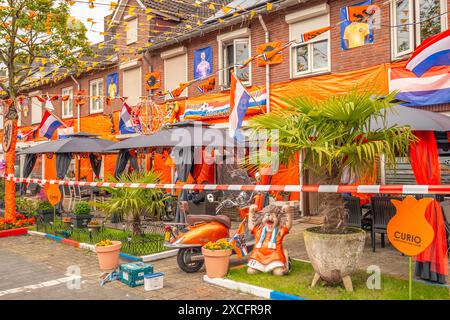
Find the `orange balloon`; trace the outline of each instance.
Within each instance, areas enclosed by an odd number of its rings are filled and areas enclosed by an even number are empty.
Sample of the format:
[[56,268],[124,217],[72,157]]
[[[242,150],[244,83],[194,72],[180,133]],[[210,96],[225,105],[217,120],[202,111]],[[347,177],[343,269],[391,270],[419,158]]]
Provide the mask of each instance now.
[[48,184],[45,186],[45,190],[49,203],[54,206],[60,202],[61,200],[61,193],[59,189],[59,186],[54,184]]
[[387,233],[389,240],[396,249],[408,256],[416,256],[425,250],[432,242],[434,238],[434,231],[425,218],[426,208],[433,200],[432,198],[426,198],[418,200],[411,196],[407,196],[403,201],[395,200],[391,200],[397,211],[396,215],[390,220],[387,226]]

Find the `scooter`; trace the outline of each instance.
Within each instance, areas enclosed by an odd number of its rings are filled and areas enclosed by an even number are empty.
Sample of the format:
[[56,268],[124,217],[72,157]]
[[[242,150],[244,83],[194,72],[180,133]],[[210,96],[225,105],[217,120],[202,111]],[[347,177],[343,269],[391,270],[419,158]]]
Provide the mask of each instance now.
[[[181,203],[181,209],[185,214],[186,220],[185,224],[168,223],[165,227],[165,246],[171,248],[175,248],[179,249],[177,256],[177,262],[180,269],[187,273],[194,273],[201,269],[204,263],[204,257],[201,252],[201,247],[210,241],[214,242],[220,239],[230,239],[229,230],[231,226],[231,219],[227,216],[217,214],[224,208],[239,207],[240,214],[242,221],[239,227],[239,232],[232,238],[239,248],[244,248],[251,252],[254,244],[254,239],[248,229],[247,222],[248,208],[253,198],[253,192],[250,196],[245,192],[241,192],[235,200],[227,199],[221,202],[216,208],[215,215],[191,215],[187,214],[187,202]],[[211,202],[215,200],[210,193],[206,199]],[[232,254],[239,254],[234,248]]]

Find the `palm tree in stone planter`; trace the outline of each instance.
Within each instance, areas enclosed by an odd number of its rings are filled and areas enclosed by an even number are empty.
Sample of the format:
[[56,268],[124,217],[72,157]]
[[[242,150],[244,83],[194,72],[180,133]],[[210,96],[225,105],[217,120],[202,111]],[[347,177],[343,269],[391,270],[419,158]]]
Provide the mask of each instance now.
[[[117,213],[123,213],[124,217],[131,217],[132,223],[132,230],[134,235],[142,235],[141,218],[146,213],[159,218],[165,209],[165,202],[169,197],[165,196],[161,189],[131,188],[121,188],[103,187],[103,189],[110,193],[111,197],[107,198],[104,202],[95,202],[95,206],[104,211],[108,216]],[[124,174],[118,179],[109,176],[109,181],[124,183],[136,183],[151,184],[160,182],[160,175],[152,171],[143,174],[138,172],[134,172],[130,174]]]
[[[361,179],[371,172],[382,154],[387,166],[395,166],[397,157],[407,156],[409,144],[416,139],[408,127],[386,127],[378,130],[371,127],[371,120],[376,119],[378,123],[382,123],[392,105],[395,93],[390,94],[382,98],[376,98],[368,91],[355,91],[330,98],[324,101],[314,101],[304,96],[285,98],[286,108],[256,117],[250,120],[250,126],[255,130],[276,130],[278,134],[269,139],[269,145],[278,145],[278,155],[281,163],[288,163],[300,150],[304,156],[303,169],[307,168],[321,178],[320,184],[342,184]],[[322,197],[320,210],[324,217],[324,224],[320,227],[306,229],[304,234],[307,251],[316,273],[312,285],[316,284],[320,278],[330,283],[338,283],[342,281],[348,290],[352,290],[350,275],[356,268],[364,246],[365,232],[360,229],[346,227],[345,222],[346,214],[342,197],[339,193],[327,193]],[[344,177],[354,177],[349,179]]]

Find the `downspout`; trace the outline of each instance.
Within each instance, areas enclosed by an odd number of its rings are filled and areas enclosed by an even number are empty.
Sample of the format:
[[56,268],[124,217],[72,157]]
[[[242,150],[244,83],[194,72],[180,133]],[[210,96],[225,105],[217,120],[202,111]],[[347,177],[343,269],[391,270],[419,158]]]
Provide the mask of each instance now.
[[[77,102],[77,131],[80,132],[80,106]],[[70,75],[71,79],[74,81],[77,86],[77,91],[78,93],[81,89],[80,83],[77,81],[73,75]]]
[[[81,124],[81,120],[80,111],[81,113],[80,105],[81,104],[77,103],[77,132],[80,132]],[[80,180],[81,170],[81,166],[80,155],[78,155],[77,158],[77,174],[78,180]],[[77,87],[77,93],[81,90],[81,86],[79,82],[77,81],[73,75],[70,75],[71,78],[75,83]]]
[[[266,91],[266,112],[270,114],[270,65],[266,63],[265,70]],[[261,25],[265,33],[265,43],[267,43],[270,41],[269,32],[261,14],[259,14],[258,17]]]

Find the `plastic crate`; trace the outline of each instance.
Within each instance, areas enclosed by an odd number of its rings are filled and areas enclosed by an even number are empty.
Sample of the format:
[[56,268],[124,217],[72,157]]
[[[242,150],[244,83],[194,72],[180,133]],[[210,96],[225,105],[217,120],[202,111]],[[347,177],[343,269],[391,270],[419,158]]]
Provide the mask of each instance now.
[[159,289],[163,288],[163,284],[164,274],[162,273],[155,273],[151,274],[145,275],[144,282],[144,287],[145,291],[150,291]]
[[153,273],[153,266],[142,262],[133,262],[135,263],[121,264],[119,270],[119,277],[121,282],[131,287],[135,287],[137,286],[144,285],[144,276],[149,275]]

